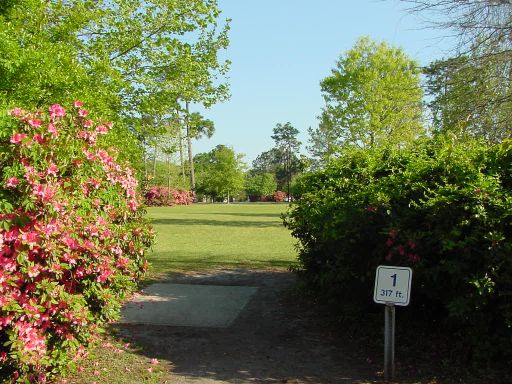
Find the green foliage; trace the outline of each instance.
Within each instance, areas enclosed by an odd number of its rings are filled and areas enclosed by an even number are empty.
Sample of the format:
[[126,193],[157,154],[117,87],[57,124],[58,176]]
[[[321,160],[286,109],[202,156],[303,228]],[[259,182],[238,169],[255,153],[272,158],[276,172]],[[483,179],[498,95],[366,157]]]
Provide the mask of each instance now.
[[244,186],[244,165],[242,161],[243,155],[236,154],[233,149],[223,145],[219,145],[209,152],[196,155],[194,161],[196,164],[198,172],[198,193],[202,193],[217,198],[221,198],[233,196],[242,191]]
[[467,135],[483,138],[492,142],[498,142],[510,136],[510,126],[509,122],[512,116],[512,104],[511,100],[512,92],[509,79],[510,74],[508,69],[509,61],[507,57],[494,57],[492,61],[475,60],[472,56],[461,56],[445,60],[436,61],[424,70],[427,77],[427,92],[432,98],[429,104],[432,114],[434,129],[443,132],[448,131],[460,137]]
[[510,70],[512,38],[512,9],[509,1],[449,0],[444,1],[434,0],[401,0],[410,3],[410,11],[423,13],[436,29],[445,28],[450,36],[454,37],[453,42],[457,44],[454,57],[436,61],[428,66],[425,71],[434,128],[461,136],[468,135],[480,137],[495,143],[511,136],[510,123],[512,108],[512,91],[511,84],[512,74]]
[[229,21],[219,23],[220,11],[215,0],[82,0],[60,1],[21,0],[4,2],[0,7],[0,110],[14,107],[35,108],[52,103],[68,104],[79,98],[104,119],[114,122],[114,130],[119,131],[111,136],[121,151],[121,156],[132,161],[141,170],[141,149],[132,134],[145,146],[151,145],[151,139],[165,134],[163,122],[173,110],[183,110],[179,102],[184,100],[209,106],[230,96],[224,77],[229,67],[229,62],[218,59],[218,52],[228,46]]
[[440,137],[416,141],[405,149],[346,149],[322,171],[303,176],[296,184],[298,199],[286,218],[285,223],[300,242],[300,273],[316,294],[342,305],[339,309],[351,317],[353,310],[366,311],[374,307],[371,300],[376,266],[383,264],[413,267],[412,303],[406,312],[412,317],[427,316],[433,322],[443,324],[446,330],[453,333],[454,348],[460,347],[461,358],[485,359],[499,355],[512,357],[512,307],[509,298],[512,293],[512,176],[511,172],[512,142],[492,146],[476,141],[453,141]]
[[308,131],[310,144],[307,148],[313,159],[313,166],[316,168],[320,168],[324,165],[334,156],[337,151],[339,143],[339,132],[329,114],[324,110],[319,118],[319,124],[317,128],[309,127]]
[[297,138],[299,131],[288,122],[284,124],[278,123],[274,128],[272,138],[275,142],[276,147],[280,152],[280,158],[285,175],[286,190],[289,196],[290,194],[290,187],[292,178],[299,170],[297,166],[301,165],[297,158],[296,153],[300,150],[301,143]]
[[251,198],[252,196],[256,200],[260,199],[264,197],[272,195],[277,188],[277,183],[274,175],[270,173],[254,174],[250,172],[246,175],[245,182],[245,188],[247,195]]
[[290,192],[290,187],[293,177],[303,171],[306,167],[306,161],[304,157],[296,155],[300,149],[301,143],[297,138],[299,131],[288,122],[284,124],[278,123],[274,128],[272,138],[275,143],[275,147],[270,150],[263,152],[253,161],[251,174],[261,174],[270,173],[275,176],[277,183],[277,188],[283,190]]
[[[326,103],[323,114],[327,115],[330,127],[325,125],[325,115],[323,119],[323,127],[318,128],[318,136],[328,140],[327,149],[335,145],[339,146],[349,144],[365,147],[371,147],[385,143],[394,146],[399,146],[412,140],[424,131],[421,122],[422,111],[421,106],[422,91],[420,87],[420,72],[417,64],[406,56],[402,49],[390,47],[387,43],[377,43],[364,36],[353,47],[340,57],[330,75],[321,81],[321,87]],[[324,132],[326,128],[335,131],[327,135]]]

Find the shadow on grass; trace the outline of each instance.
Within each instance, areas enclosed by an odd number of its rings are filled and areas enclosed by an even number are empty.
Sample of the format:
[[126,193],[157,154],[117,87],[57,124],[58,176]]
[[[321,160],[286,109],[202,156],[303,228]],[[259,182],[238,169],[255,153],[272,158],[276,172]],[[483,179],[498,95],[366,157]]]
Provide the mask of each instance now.
[[161,272],[178,269],[197,270],[205,270],[217,267],[238,268],[272,268],[287,269],[291,266],[297,265],[297,263],[289,260],[278,260],[274,259],[264,260],[246,260],[225,262],[217,260],[207,260],[201,258],[174,260],[153,258],[151,261],[152,268],[157,271]]
[[228,211],[224,212],[213,213],[199,212],[195,212],[192,214],[197,215],[210,215],[208,216],[216,215],[229,216],[250,217],[262,217],[269,218],[273,219],[281,217],[281,213],[248,213],[232,211]]
[[163,219],[153,219],[152,222],[153,225],[163,225],[198,226],[214,226],[237,227],[241,228],[245,227],[268,228],[283,227],[282,223],[271,221],[241,221],[233,220],[229,221],[223,220],[194,219],[189,218],[167,218]]
[[124,324],[115,326],[119,336],[125,341],[134,342],[143,348],[138,353],[148,359],[156,358],[171,367],[171,382],[196,383],[292,383],[317,384],[340,383],[373,383],[377,380],[375,367],[348,347],[345,339],[335,335],[320,324],[318,314],[312,306],[289,294],[294,287],[295,277],[291,272],[234,268],[197,272],[172,273],[169,282],[178,284],[227,285],[258,287],[251,299],[243,308],[235,321],[226,328],[199,326],[169,326],[145,324]]

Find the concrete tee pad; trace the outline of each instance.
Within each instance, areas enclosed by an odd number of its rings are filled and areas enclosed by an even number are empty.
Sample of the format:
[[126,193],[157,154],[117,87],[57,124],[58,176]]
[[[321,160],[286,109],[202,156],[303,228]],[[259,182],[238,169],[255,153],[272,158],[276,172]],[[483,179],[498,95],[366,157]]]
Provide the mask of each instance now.
[[173,326],[208,327],[227,328],[238,316],[253,294],[257,291],[258,287],[236,286],[202,285],[158,283],[148,287],[141,293],[135,295],[123,308],[121,312],[121,323],[151,324]]

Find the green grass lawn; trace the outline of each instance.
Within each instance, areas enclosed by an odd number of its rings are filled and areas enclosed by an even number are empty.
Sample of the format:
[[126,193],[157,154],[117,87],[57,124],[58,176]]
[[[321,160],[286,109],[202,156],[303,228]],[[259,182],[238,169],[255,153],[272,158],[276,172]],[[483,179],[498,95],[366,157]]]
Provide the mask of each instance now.
[[283,225],[280,216],[287,208],[287,204],[263,203],[247,203],[245,204],[196,204],[189,206],[163,207],[148,207],[148,215],[151,219],[157,236],[153,249],[149,256],[152,266],[150,277],[154,278],[167,273],[186,270],[203,270],[217,267],[286,268],[296,261],[295,241]]
[[[293,239],[288,230],[283,227],[280,216],[287,208],[287,204],[263,203],[247,204],[195,204],[191,206],[163,207],[152,207],[148,209],[148,215],[152,220],[157,237],[156,242],[149,256],[152,266],[146,283],[158,280],[173,272],[200,271],[220,267],[235,268],[239,267],[252,268],[286,268],[295,262],[296,258]],[[170,383],[169,362],[153,362],[138,350],[137,346],[126,346],[122,340],[106,334],[103,343],[92,351],[92,355],[80,364],[80,370],[60,378],[56,383],[63,384],[72,384],[101,383],[105,384],[128,383],[140,383],[153,384]]]

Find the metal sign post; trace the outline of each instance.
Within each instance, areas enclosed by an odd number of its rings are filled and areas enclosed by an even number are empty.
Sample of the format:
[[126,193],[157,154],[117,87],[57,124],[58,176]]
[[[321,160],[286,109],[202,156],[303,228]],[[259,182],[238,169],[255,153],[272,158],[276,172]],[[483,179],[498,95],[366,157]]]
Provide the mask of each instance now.
[[374,301],[377,303],[385,304],[384,339],[384,376],[385,380],[393,379],[395,372],[394,362],[395,346],[395,306],[408,306],[410,299],[410,291],[412,272],[411,268],[401,267],[379,266],[376,272],[376,276],[374,292]]
[[385,307],[384,343],[384,377],[387,381],[394,377],[394,363],[395,341],[395,306],[392,304],[386,304]]

